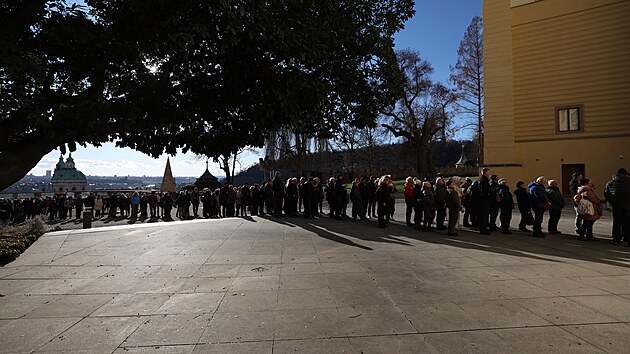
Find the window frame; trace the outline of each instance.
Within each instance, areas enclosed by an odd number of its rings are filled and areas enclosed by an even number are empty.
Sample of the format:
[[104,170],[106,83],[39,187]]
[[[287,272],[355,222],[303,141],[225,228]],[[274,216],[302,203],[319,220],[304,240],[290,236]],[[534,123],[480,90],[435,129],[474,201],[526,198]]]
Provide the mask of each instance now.
[[[555,128],[556,134],[570,134],[584,132],[584,106],[581,104],[576,104],[574,105],[564,105],[555,107]],[[569,110],[576,109],[578,110],[578,129],[574,130],[570,130],[570,121]],[[567,112],[567,117],[568,121],[567,121],[569,129],[567,130],[560,130],[560,111],[564,110],[568,111]]]

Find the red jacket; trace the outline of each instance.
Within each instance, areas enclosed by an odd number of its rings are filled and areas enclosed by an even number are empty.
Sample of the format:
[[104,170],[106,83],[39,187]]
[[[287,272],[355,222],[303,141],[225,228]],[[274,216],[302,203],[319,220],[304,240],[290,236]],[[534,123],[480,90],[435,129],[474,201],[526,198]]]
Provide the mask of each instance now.
[[414,187],[413,183],[405,183],[404,186],[404,191],[405,201],[415,201],[414,192]]

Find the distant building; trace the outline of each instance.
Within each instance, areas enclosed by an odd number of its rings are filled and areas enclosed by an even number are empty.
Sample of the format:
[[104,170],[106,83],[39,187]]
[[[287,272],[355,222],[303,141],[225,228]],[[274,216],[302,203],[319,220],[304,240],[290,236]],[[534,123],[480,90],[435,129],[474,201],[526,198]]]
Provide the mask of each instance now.
[[171,192],[175,192],[176,190],[175,182],[172,173],[170,163],[170,158],[167,157],[167,162],[164,175],[162,180],[161,189],[162,192],[170,191]]
[[221,185],[216,177],[212,175],[209,171],[208,166],[208,161],[206,161],[206,169],[204,173],[198,178],[197,178],[195,183],[194,185],[200,190],[207,188],[212,189],[219,188]]
[[58,161],[51,179],[52,190],[55,192],[83,192],[87,190],[88,184],[86,176],[80,171],[76,169],[74,161],[70,153],[68,158],[64,163],[62,155]]
[[50,178],[52,177],[52,171],[50,170],[46,170],[46,174],[45,177]]
[[606,182],[619,167],[628,167],[626,158],[630,155],[630,126],[626,116],[630,108],[630,72],[627,61],[630,54],[630,1],[608,0],[594,1],[536,0],[483,0],[483,15],[485,119],[484,124],[484,163],[495,173],[510,180],[512,184],[519,180],[531,181],[540,176],[556,179],[565,195],[569,194],[568,183],[575,171],[594,181],[601,191]]

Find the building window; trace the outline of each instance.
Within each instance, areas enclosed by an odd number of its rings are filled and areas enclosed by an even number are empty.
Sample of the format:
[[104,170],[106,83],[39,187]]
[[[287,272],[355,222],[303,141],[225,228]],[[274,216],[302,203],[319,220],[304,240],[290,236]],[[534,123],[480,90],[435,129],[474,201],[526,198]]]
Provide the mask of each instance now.
[[557,132],[561,133],[574,132],[578,132],[583,130],[582,118],[583,110],[582,106],[569,106],[565,107],[556,107],[556,128]]

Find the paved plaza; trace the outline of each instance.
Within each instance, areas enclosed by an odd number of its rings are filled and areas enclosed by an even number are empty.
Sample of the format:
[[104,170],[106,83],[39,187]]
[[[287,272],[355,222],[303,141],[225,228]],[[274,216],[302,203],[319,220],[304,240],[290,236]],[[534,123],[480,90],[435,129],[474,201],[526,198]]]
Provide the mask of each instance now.
[[[449,237],[440,232],[424,233],[405,226],[401,207],[390,228],[376,229],[376,223],[319,219],[254,217],[127,225],[47,233],[15,261],[0,269],[0,352],[163,353],[510,353],[627,353],[630,345],[630,247],[602,242],[580,242],[574,236],[550,235],[540,240],[518,231],[509,236],[494,232],[490,237],[460,230],[459,236]],[[610,219],[599,220],[595,231],[601,235],[610,233]],[[572,221],[566,213],[559,229],[567,233],[572,232]]]

